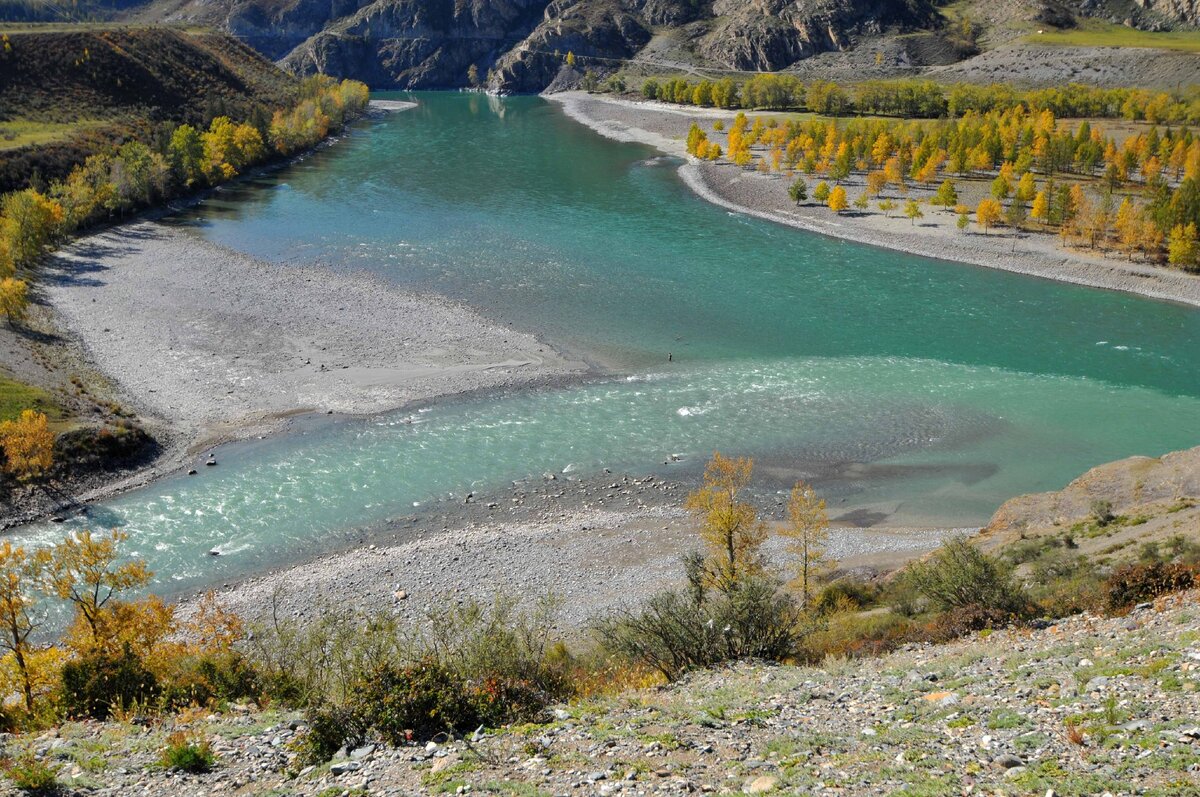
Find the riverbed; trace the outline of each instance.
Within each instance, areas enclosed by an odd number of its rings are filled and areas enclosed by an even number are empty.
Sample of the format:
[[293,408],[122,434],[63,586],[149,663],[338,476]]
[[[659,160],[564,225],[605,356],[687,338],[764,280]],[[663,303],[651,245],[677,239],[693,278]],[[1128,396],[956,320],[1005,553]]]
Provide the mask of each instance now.
[[[563,380],[509,384],[360,417],[318,420],[336,407],[315,391],[262,408],[216,395],[211,401],[241,411],[304,409],[317,416],[283,434],[239,442],[215,452],[220,465],[170,477],[98,505],[67,525],[123,526],[165,589],[196,589],[356,545],[411,542],[412,516],[475,497],[501,496],[518,484],[603,478],[603,471],[691,483],[713,450],[756,457],[756,494],[770,511],[796,478],[816,483],[841,526],[943,528],[981,526],[1001,502],[1016,494],[1060,487],[1093,464],[1137,453],[1154,455],[1191,445],[1200,422],[1199,313],[1183,306],[892,252],[786,228],[709,204],[694,194],[676,173],[680,162],[643,145],[605,140],[540,98],[492,98],[471,94],[418,94],[416,109],[369,120],[338,144],[282,170],[229,187],[163,223],[195,245],[239,253],[284,293],[321,273],[413,297],[438,296],[501,334],[479,363],[509,367],[504,330],[522,336],[516,350],[557,363],[590,363]],[[355,350],[356,336],[380,356],[367,365],[377,377],[415,333],[387,320],[374,287],[336,309],[344,352]],[[112,325],[140,310],[136,291],[99,291]],[[176,298],[190,293],[145,262],[138,284]],[[270,332],[255,328],[253,303],[242,304],[237,328],[217,329],[238,350],[238,335]],[[278,349],[317,377],[323,362],[308,344]],[[63,526],[47,524],[17,532],[39,540],[61,535]],[[237,290],[236,268],[220,282]],[[351,380],[339,396],[356,394]]]

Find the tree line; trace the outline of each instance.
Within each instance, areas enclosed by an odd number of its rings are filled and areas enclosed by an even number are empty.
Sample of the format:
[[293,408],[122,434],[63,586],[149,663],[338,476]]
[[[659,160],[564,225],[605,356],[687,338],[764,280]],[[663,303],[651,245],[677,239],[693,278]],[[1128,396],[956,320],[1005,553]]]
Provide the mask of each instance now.
[[89,156],[63,179],[43,187],[11,192],[0,197],[0,308],[11,323],[22,320],[27,306],[27,283],[22,275],[33,269],[54,245],[81,230],[202,188],[228,181],[246,169],[275,157],[287,156],[313,146],[363,111],[368,101],[368,88],[358,81],[336,81],[323,75],[304,80],[297,105],[243,121],[217,115],[205,130],[184,123],[167,130],[153,141],[130,140],[114,149]]
[[[896,205],[881,195],[887,188],[904,197],[913,183],[930,188],[941,184],[932,202],[963,214],[952,177],[991,180],[989,195],[975,209],[977,222],[985,231],[1002,220],[1016,229],[1032,219],[1044,229],[1057,227],[1064,239],[1094,248],[1115,245],[1131,257],[1136,253],[1188,269],[1200,268],[1197,229],[1200,225],[1200,138],[1188,127],[1153,127],[1118,141],[1087,121],[1072,126],[1059,121],[1051,110],[1032,111],[1020,105],[1007,110],[969,111],[959,118],[930,121],[871,118],[790,120],[786,122],[739,113],[725,131],[724,122],[713,125],[727,134],[725,151],[695,124],[686,138],[689,153],[704,160],[724,157],[738,166],[824,178],[838,186],[852,174],[863,174],[864,194],[853,204],[864,209],[873,199],[887,213]],[[844,192],[826,187],[821,200],[840,213],[851,205]],[[911,219],[921,209],[910,199],[904,209]]]
[[1021,107],[1031,112],[1049,111],[1057,117],[1124,119],[1162,124],[1200,124],[1200,89],[1177,93],[1131,88],[1101,88],[1077,84],[1041,89],[1019,89],[1006,84],[975,85],[967,84],[942,85],[928,80],[872,80],[845,86],[832,81],[817,79],[806,82],[791,74],[765,73],[742,80],[729,78],[691,82],[683,78],[647,78],[640,87],[645,98],[680,104],[730,109],[806,111],[831,116],[860,115],[885,115],[927,119],[960,117],[970,112],[1008,111]]

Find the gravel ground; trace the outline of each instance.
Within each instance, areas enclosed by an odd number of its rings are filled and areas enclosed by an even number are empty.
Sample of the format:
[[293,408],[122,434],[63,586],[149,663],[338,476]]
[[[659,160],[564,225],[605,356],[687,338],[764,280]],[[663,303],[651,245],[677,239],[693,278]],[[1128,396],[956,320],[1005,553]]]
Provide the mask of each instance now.
[[205,241],[183,229],[146,220],[82,239],[61,251],[46,270],[44,291],[71,334],[79,340],[95,364],[119,384],[138,408],[169,421],[198,447],[226,437],[259,433],[279,418],[305,410],[368,414],[395,408],[412,401],[482,389],[526,384],[582,369],[530,335],[503,328],[444,298],[403,292],[369,275],[338,275],[324,270],[271,265]]
[[[512,795],[783,794],[852,795],[1189,795],[1200,793],[1200,621],[1195,610],[1200,594],[1192,591],[1145,605],[1124,618],[1077,616],[1038,631],[1012,629],[977,635],[947,645],[912,647],[880,659],[829,663],[823,668],[745,664],[699,672],[670,687],[641,690],[556,708],[539,724],[475,733],[475,739],[395,748],[372,744],[340,754],[331,764],[304,768],[292,763],[287,744],[304,730],[302,716],[239,706],[228,714],[145,725],[71,723],[37,738],[6,738],[9,755],[25,749],[61,766],[63,779],[94,795],[387,795],[480,793]],[[164,772],[155,762],[168,732],[182,729],[207,736],[220,758],[213,772],[201,776]]]
[[[218,592],[224,603],[245,617],[262,616],[271,608],[282,616],[301,618],[313,615],[322,605],[365,611],[389,610],[408,621],[419,624],[431,610],[449,600],[475,599],[487,602],[499,593],[531,601],[550,593],[560,599],[559,629],[573,637],[599,612],[640,601],[681,579],[680,555],[698,546],[691,518],[679,508],[693,484],[690,477],[677,480],[646,476],[604,474],[577,480],[560,476],[519,483],[500,495],[474,495],[466,502],[434,504],[366,539],[355,549],[338,552],[224,587]],[[843,569],[887,570],[936,547],[947,535],[976,529],[841,528],[832,529],[828,552]],[[787,561],[782,538],[774,537],[767,544],[768,554],[781,565]],[[181,607],[185,615],[192,609],[194,598],[187,598]]]
[[[710,128],[716,118],[732,119],[733,113],[711,109],[694,109],[600,97],[580,92],[567,92],[546,97],[560,103],[568,115],[611,139],[641,142],[689,161],[680,168],[682,179],[701,197],[730,210],[830,236],[920,255],[1020,273],[1047,279],[1119,291],[1200,306],[1200,277],[1169,269],[1061,249],[1056,235],[1037,233],[1012,234],[1005,230],[962,233],[956,229],[956,214],[925,208],[925,217],[914,225],[897,210],[891,219],[875,208],[836,215],[815,203],[797,207],[787,196],[787,178],[779,174],[763,174],[726,163],[699,162],[687,157],[684,139],[693,120],[705,128],[716,141],[721,137]],[[858,174],[843,182],[851,199],[863,191],[864,176]],[[963,200],[971,205],[973,186],[960,182]],[[914,188],[908,196],[919,199],[932,195],[933,191]]]

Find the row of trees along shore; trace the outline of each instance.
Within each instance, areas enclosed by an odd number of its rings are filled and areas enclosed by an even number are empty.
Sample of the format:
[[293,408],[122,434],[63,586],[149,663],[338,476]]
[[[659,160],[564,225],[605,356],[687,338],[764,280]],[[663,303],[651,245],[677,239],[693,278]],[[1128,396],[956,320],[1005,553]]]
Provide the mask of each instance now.
[[[186,613],[144,592],[152,578],[143,561],[123,555],[124,533],[74,532],[53,546],[28,548],[6,541],[0,547],[0,725],[4,731],[35,731],[71,719],[140,719],[141,724],[172,726],[179,711],[192,717],[255,703],[305,711],[304,730],[288,747],[293,769],[326,761],[338,750],[376,741],[398,746],[510,723],[537,721],[551,703],[673,680],[693,669],[744,658],[815,664],[831,657],[876,655],[906,644],[945,641],[973,631],[1087,610],[1117,612],[1157,596],[1198,586],[1200,546],[1182,536],[1142,546],[1139,563],[1107,569],[1075,553],[1074,535],[1090,536],[1131,522],[1100,501],[1091,517],[1053,535],[1023,540],[990,557],[959,537],[885,581],[836,575],[827,551],[828,521],[825,504],[809,485],[795,484],[781,524],[766,523],[748,496],[754,471],[751,460],[714,455],[686,506],[694,516],[696,550],[683,556],[680,582],[641,603],[597,615],[588,625],[592,642],[559,638],[551,596],[523,605],[517,596],[498,596],[490,606],[476,601],[437,601],[424,622],[409,626],[388,607],[360,613],[331,603],[312,607],[296,620],[270,605],[262,618],[238,618],[207,595]],[[204,736],[170,736],[162,753],[163,766],[200,772],[218,764]],[[18,784],[53,785],[56,774],[44,758],[0,761],[0,767]],[[71,612],[65,633],[53,643],[47,637],[56,605]],[[765,545],[772,534],[785,537],[787,557],[768,556]],[[1016,566],[1026,565],[1030,575],[1017,576]]]
[[[813,190],[813,198],[839,213],[853,206],[864,211],[873,200],[886,214],[898,206],[895,199],[882,197],[886,190],[904,198],[914,185],[936,192],[928,201],[959,213],[959,228],[967,228],[971,209],[958,202],[959,189],[950,177],[990,182],[987,194],[974,208],[977,224],[984,230],[1001,223],[1020,229],[1032,220],[1042,229],[1057,228],[1064,243],[1104,249],[1113,246],[1124,252],[1191,270],[1200,268],[1200,136],[1187,126],[1150,126],[1117,140],[1089,122],[1063,123],[1048,109],[1033,112],[1020,104],[1003,110],[968,111],[959,118],[930,121],[875,118],[776,120],[739,113],[728,127],[718,119],[713,129],[727,133],[725,150],[695,123],[687,135],[687,151],[705,161],[723,158],[743,168],[824,178]],[[859,174],[862,194],[851,202],[842,183]],[[792,187],[792,198],[799,203],[809,196],[803,176]],[[918,200],[907,199],[903,211],[913,220],[923,215]]]
[[[50,251],[79,231],[228,180],[249,168],[314,146],[363,111],[369,99],[366,84],[317,76],[302,82],[296,104],[255,121],[237,121],[223,115],[213,119],[206,130],[182,123],[151,144],[131,139],[115,149],[90,156],[64,179],[39,189],[31,188],[0,195],[0,311],[11,326],[25,320],[29,303],[29,281]],[[18,418],[0,423],[0,447],[3,475],[18,483],[30,483],[46,477],[52,466],[55,437],[44,414],[28,408]]]
[[152,143],[132,139],[109,151],[91,155],[65,178],[44,187],[11,192],[0,197],[0,309],[11,323],[21,321],[27,307],[27,278],[52,248],[81,230],[228,180],[253,166],[312,147],[362,112],[368,101],[367,85],[349,80],[338,82],[325,76],[314,76],[302,82],[295,106],[274,111],[273,117],[241,122],[222,115],[213,119],[206,130],[182,123]]
[[[728,109],[804,111],[830,116],[863,115],[885,115],[913,118],[959,117],[969,112],[982,113],[1015,109],[1019,106],[1031,112],[1050,111],[1057,117],[1122,119],[1160,124],[1200,124],[1200,88],[1192,87],[1182,94],[1134,88],[1101,88],[1077,84],[1041,89],[1021,89],[1005,84],[976,85],[960,84],[946,86],[927,80],[888,80],[866,81],[847,86],[824,80],[803,81],[792,75],[768,73],[737,81],[732,78],[694,82],[681,78],[648,78],[640,85],[644,98],[679,104]],[[603,88],[624,91],[624,80],[614,75]]]

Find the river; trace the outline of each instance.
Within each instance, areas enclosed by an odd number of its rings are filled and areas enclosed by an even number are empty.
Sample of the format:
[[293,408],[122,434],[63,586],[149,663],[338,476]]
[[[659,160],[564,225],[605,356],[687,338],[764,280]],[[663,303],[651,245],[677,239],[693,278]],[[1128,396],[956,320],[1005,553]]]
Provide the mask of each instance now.
[[[342,141],[277,172],[221,190],[174,221],[212,240],[279,265],[367,270],[406,288],[444,294],[600,365],[606,376],[557,387],[452,400],[376,418],[302,424],[297,433],[225,447],[220,466],[193,478],[171,477],[94,507],[89,523],[124,526],[164,587],[193,588],[292,561],[316,550],[334,548],[441,498],[503,488],[509,481],[563,470],[586,475],[605,467],[633,473],[694,471],[714,449],[757,457],[767,490],[784,489],[793,478],[815,479],[836,516],[871,517],[891,526],[981,525],[1004,499],[1025,492],[1059,488],[1091,465],[1137,453],[1153,455],[1196,444],[1200,420],[1200,313],[1186,307],[851,244],[741,216],[705,203],[682,185],[671,162],[646,147],[604,140],[539,98],[420,92],[416,109],[364,122]],[[42,539],[62,534],[62,525],[42,524],[21,533]]]

